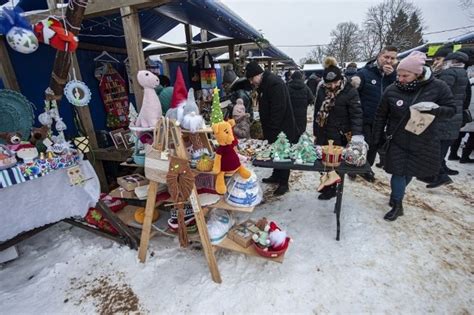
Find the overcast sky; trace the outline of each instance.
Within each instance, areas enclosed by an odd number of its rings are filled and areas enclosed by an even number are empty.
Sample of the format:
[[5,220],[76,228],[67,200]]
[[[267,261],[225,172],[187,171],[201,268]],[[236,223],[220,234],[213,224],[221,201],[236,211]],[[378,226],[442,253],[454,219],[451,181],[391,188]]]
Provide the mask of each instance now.
[[[380,0],[220,0],[226,5],[256,29],[262,31],[266,39],[286,53],[297,62],[308,53],[311,47],[294,48],[281,46],[290,45],[296,45],[327,44],[330,39],[330,31],[335,28],[338,23],[351,21],[358,24],[363,22],[368,8],[383,1]],[[432,32],[474,25],[474,20],[470,19],[467,12],[462,10],[459,5],[459,0],[417,0],[413,2],[421,9],[427,30],[424,32]],[[474,30],[473,28],[424,36],[425,40],[434,41],[444,41],[452,37],[466,33]],[[173,33],[163,37],[174,42],[180,42]],[[181,26],[177,33],[184,33]]]

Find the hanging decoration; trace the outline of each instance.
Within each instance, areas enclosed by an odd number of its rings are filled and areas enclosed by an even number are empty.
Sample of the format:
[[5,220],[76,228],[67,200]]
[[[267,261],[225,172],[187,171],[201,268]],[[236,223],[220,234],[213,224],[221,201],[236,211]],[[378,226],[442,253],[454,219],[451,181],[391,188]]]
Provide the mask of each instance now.
[[76,106],[87,106],[91,100],[91,91],[84,82],[76,80],[72,80],[67,83],[64,89],[64,94],[70,103]]
[[72,52],[76,51],[78,44],[78,39],[73,33],[68,31],[60,20],[55,17],[51,16],[39,22],[34,26],[34,32],[39,42],[49,45],[56,49],[61,51]]
[[116,129],[124,127],[128,127],[129,123],[128,117],[129,113],[129,101],[125,81],[119,73],[113,68],[111,64],[107,64],[107,69],[101,79],[99,86],[101,96],[104,103],[107,114],[107,128]]
[[0,12],[0,34],[6,35],[6,40],[10,47],[16,51],[25,54],[30,54],[37,50],[39,44],[31,26],[25,18],[20,15],[22,9],[16,8],[11,10],[4,8]]

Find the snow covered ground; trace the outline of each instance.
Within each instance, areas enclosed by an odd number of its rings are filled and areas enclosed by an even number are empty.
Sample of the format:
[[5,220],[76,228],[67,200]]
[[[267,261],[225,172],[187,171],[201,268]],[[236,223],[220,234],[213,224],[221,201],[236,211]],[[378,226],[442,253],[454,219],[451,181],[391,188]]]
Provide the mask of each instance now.
[[[341,241],[335,241],[336,224],[333,209],[334,201],[318,201],[315,187],[320,175],[313,173],[292,172],[291,192],[279,198],[270,197],[271,191],[267,193],[267,200],[250,215],[238,215],[237,220],[266,216],[276,221],[289,232],[293,239],[283,265],[227,251],[218,251],[217,258],[223,281],[220,285],[212,282],[203,252],[198,248],[180,249],[177,239],[156,236],[149,245],[153,254],[144,265],[137,261],[137,252],[66,224],[59,224],[19,244],[20,258],[0,267],[0,314],[130,313],[304,313],[433,313],[467,314],[474,313],[474,244],[473,240],[474,204],[474,166],[449,163],[451,167],[461,171],[453,185],[428,191],[421,182],[414,181],[409,187],[404,216],[392,223],[385,222],[382,217],[388,209],[388,176],[376,168],[377,183],[371,185],[360,179],[346,182],[343,204]],[[270,170],[257,169],[259,177],[269,176]],[[273,186],[263,185],[263,189],[272,190]]]

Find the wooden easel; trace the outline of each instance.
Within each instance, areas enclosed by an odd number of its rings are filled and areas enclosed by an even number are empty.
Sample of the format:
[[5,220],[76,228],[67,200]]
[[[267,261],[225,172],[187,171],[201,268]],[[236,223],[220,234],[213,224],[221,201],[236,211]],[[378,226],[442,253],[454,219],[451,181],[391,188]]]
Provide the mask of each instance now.
[[[193,209],[200,239],[212,277],[213,281],[220,284],[222,282],[213,249],[209,239],[207,227],[205,220],[203,211],[198,200],[198,196],[195,184],[189,199]],[[138,255],[140,262],[144,263],[146,261],[146,257],[150,236],[153,212],[155,207],[158,182],[150,181],[149,186],[144,219]],[[188,159],[186,148],[183,141],[181,130],[176,124],[175,121],[170,121],[169,130],[174,146],[176,156],[184,159]]]

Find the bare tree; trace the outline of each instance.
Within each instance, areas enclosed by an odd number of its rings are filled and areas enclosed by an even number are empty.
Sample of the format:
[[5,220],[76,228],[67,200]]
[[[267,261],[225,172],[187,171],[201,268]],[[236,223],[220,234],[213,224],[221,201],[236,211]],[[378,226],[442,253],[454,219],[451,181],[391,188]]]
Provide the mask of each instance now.
[[327,52],[326,54],[327,49],[326,45],[320,45],[310,51],[305,58],[300,59],[300,64],[303,65],[309,63],[322,63],[327,54]]
[[374,37],[375,43],[378,52],[380,51],[387,42],[387,37],[389,34],[391,29],[391,25],[401,10],[408,16],[412,16],[413,12],[417,12],[417,15],[420,19],[420,23],[422,23],[421,14],[417,8],[412,3],[407,0],[384,0],[383,2],[377,5],[370,7],[367,13],[364,23],[364,29]]
[[351,61],[357,61],[360,59],[359,48],[359,41],[358,37],[359,33],[359,28],[356,23],[350,22],[346,22],[342,23],[339,23],[334,30],[331,31],[331,41],[327,49],[327,55],[331,55],[335,57],[340,64]]
[[375,33],[370,32],[366,29],[361,29],[363,30],[360,30],[358,35],[359,41],[359,52],[360,54],[359,59],[362,60],[367,61],[372,59],[376,56],[379,51],[377,41],[377,37]]
[[471,21],[474,21],[474,1],[472,0],[459,0],[459,5],[463,11],[465,11],[467,15]]

